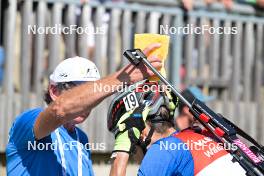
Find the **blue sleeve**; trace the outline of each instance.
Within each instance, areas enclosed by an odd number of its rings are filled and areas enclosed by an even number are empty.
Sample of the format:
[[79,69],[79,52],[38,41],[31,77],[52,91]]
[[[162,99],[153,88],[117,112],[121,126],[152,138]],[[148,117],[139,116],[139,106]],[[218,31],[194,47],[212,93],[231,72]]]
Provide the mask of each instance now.
[[176,175],[187,176],[194,175],[194,165],[191,154],[190,152],[182,149],[172,150],[166,150],[161,148],[159,143],[155,143],[151,145],[151,146],[148,150],[142,162],[137,175],[142,176],[156,175],[163,176],[172,176]]
[[18,116],[13,124],[11,129],[9,133],[9,141],[13,143],[16,147],[18,149],[26,149],[28,146],[28,142],[32,142],[35,141],[35,137],[33,129],[34,124],[38,116],[42,110],[41,108],[37,108],[35,109],[29,110],[25,112]]

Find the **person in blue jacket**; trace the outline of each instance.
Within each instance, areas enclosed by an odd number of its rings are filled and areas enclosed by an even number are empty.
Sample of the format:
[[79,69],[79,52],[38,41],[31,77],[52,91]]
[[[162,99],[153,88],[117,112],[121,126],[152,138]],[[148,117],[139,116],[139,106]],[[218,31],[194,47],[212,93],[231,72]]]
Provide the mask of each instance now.
[[[95,64],[87,59],[79,57],[75,57],[66,59],[59,64],[50,76],[50,82],[45,96],[45,100],[48,106],[45,108],[37,108],[26,110],[15,119],[9,133],[9,140],[6,148],[7,168],[7,175],[14,176],[25,176],[29,175],[36,176],[47,176],[58,175],[62,176],[71,175],[93,175],[92,165],[88,142],[88,138],[84,132],[75,126],[85,121],[93,108],[97,105],[105,98],[115,93],[118,90],[94,89],[98,85],[102,86],[119,87],[125,84],[132,84],[154,74],[142,64],[137,69],[134,65],[130,64],[115,73],[100,79],[100,75]],[[151,57],[150,60],[155,67],[159,69],[161,66],[161,61],[156,57]],[[159,44],[152,44],[145,49],[145,55],[161,46]]]

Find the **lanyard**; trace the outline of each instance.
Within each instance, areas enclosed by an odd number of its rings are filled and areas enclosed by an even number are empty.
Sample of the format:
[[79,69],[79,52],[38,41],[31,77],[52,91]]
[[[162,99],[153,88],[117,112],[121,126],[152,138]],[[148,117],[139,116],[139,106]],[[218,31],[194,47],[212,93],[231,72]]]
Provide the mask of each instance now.
[[[55,133],[58,141],[59,147],[59,153],[61,158],[62,172],[63,176],[66,176],[66,164],[64,150],[60,134],[58,128],[55,131]],[[78,176],[82,176],[82,150],[81,143],[80,143],[78,130],[75,128],[77,139],[77,145],[78,161]]]

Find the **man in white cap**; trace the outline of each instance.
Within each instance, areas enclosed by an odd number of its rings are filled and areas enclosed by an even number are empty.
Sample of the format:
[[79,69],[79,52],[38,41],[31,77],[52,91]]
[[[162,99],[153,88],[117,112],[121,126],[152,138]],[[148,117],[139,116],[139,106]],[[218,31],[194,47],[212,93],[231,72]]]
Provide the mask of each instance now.
[[[130,64],[113,74],[101,79],[98,70],[93,62],[83,58],[76,57],[64,60],[57,66],[51,75],[48,90],[45,96],[45,100],[48,105],[45,109],[41,108],[37,108],[28,110],[19,115],[14,122],[9,133],[9,142],[6,149],[7,165],[7,174],[16,176],[21,175],[36,175],[40,176],[55,175],[60,175],[64,176],[69,175],[93,175],[92,165],[89,151],[84,146],[88,143],[88,139],[84,132],[79,129],[75,125],[83,122],[95,106],[105,98],[115,93],[115,91],[107,92],[94,89],[96,84],[103,86],[119,87],[123,84],[132,84],[154,74],[142,64],[137,68]],[[152,51],[160,47],[160,44],[152,44],[144,50],[146,56]],[[161,61],[157,58],[153,57],[149,59],[153,66],[159,69],[161,66]]]

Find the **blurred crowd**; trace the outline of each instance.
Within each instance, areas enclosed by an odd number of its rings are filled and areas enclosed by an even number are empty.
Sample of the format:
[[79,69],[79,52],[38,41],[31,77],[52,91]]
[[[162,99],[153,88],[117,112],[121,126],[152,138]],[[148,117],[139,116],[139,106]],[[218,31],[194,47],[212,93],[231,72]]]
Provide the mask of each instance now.
[[[216,2],[218,2],[222,3],[225,7],[227,9],[232,9],[234,3],[245,4],[251,5],[257,7],[264,8],[264,0],[203,0],[206,5],[210,5]],[[187,10],[192,10],[194,5],[195,0],[178,0],[179,1],[182,3],[183,7]],[[90,0],[91,1],[98,1],[102,3],[109,2],[107,1],[118,2],[124,2],[126,1],[133,2],[133,0]],[[85,2],[89,1],[89,0],[82,0],[80,1]],[[144,0],[140,0],[139,2],[144,2]],[[150,2],[150,0],[146,0],[146,2]],[[151,2],[155,2],[155,0],[151,0]],[[137,1],[138,3],[138,0],[134,0]]]
[[[264,8],[264,0],[203,0],[205,4],[209,5],[215,3],[215,2],[219,2],[223,4],[224,5],[226,9],[232,9],[234,3],[248,4],[251,5]],[[183,5],[186,10],[192,10],[193,8],[194,0],[182,0]]]

